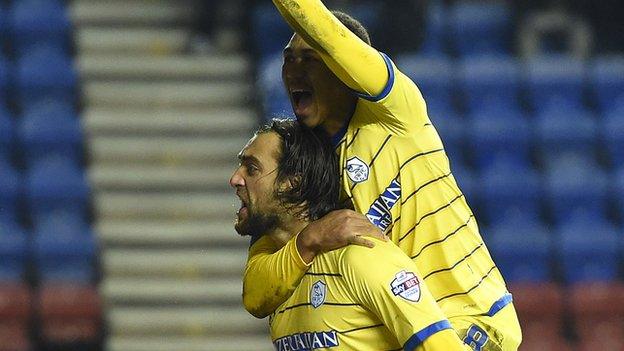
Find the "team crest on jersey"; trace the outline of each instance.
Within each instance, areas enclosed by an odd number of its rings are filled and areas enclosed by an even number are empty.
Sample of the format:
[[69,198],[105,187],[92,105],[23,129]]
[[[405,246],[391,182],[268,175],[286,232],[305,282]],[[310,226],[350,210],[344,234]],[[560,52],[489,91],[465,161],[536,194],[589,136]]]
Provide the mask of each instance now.
[[415,302],[419,301],[421,295],[420,284],[419,280],[413,272],[407,272],[404,270],[396,274],[394,280],[390,284],[391,290],[395,296],[399,296],[409,301]]
[[310,293],[310,301],[313,307],[317,308],[322,305],[325,301],[326,293],[326,289],[327,291],[326,284],[322,281],[320,280],[315,283],[312,286]]
[[347,160],[346,167],[347,173],[349,177],[353,182],[358,183],[363,182],[367,180],[369,176],[369,166],[357,157],[353,157]]

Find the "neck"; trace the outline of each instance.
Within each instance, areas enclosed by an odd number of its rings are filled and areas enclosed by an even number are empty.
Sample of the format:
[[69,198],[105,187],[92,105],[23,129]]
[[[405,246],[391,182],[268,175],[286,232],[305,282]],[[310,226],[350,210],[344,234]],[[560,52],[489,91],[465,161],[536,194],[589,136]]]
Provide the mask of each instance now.
[[330,117],[326,118],[325,120],[321,125],[330,137],[334,137],[337,133],[341,131],[351,119],[355,111],[357,104],[357,100],[358,98],[354,96],[352,101],[332,113]]
[[290,217],[287,221],[284,221],[269,234],[279,247],[283,247],[291,238],[299,233],[309,224],[309,220],[302,220],[294,217]]

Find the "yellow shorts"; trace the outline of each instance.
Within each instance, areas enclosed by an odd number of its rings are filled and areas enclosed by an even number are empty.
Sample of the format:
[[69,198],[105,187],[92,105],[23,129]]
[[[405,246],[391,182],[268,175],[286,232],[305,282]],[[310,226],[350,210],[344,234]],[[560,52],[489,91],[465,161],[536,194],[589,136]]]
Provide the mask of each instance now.
[[457,332],[462,340],[471,347],[474,351],[517,351],[522,339],[521,329],[513,303],[509,303],[498,312],[492,316],[464,316],[449,318],[450,323]]

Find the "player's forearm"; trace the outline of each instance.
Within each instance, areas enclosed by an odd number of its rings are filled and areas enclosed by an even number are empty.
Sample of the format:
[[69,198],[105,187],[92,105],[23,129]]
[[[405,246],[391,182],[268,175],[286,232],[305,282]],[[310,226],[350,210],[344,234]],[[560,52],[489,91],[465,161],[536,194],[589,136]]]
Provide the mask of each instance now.
[[377,51],[362,41],[334,17],[320,0],[272,0],[284,18],[297,33],[311,46],[318,52],[331,70],[347,85],[354,90],[371,95],[377,95],[383,90],[388,79],[387,67],[383,59]]
[[245,269],[243,281],[243,303],[247,311],[258,318],[263,318],[274,312],[276,308],[288,299],[309,267],[297,256],[296,251],[295,237],[282,248],[274,253],[268,253],[264,252],[256,253],[251,252]]

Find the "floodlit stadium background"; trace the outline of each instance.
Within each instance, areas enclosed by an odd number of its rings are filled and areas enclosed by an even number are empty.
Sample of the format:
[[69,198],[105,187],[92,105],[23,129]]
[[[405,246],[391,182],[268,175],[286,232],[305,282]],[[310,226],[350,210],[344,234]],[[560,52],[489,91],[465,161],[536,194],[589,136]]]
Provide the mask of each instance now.
[[[271,350],[266,324],[247,315],[241,305],[241,273],[249,240],[237,236],[231,226],[237,202],[227,184],[239,151],[260,121],[273,116],[292,115],[280,82],[280,53],[291,32],[268,1],[118,0],[2,0],[0,12],[0,351],[83,350],[140,351]],[[411,1],[342,1],[325,2],[359,17],[370,29],[375,46],[391,55],[398,67],[417,82],[428,104],[430,116],[443,139],[454,173],[480,223],[483,237],[510,287],[524,330],[523,350],[623,350],[624,340],[624,9],[615,1]]]

